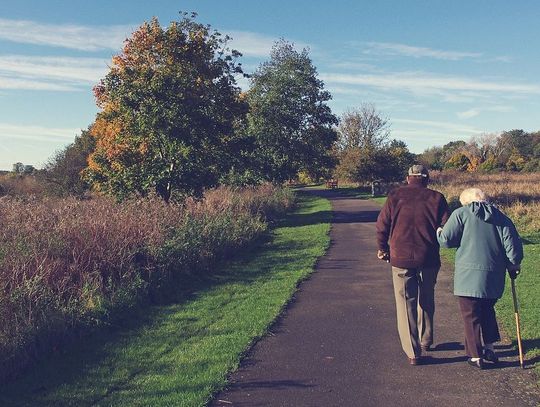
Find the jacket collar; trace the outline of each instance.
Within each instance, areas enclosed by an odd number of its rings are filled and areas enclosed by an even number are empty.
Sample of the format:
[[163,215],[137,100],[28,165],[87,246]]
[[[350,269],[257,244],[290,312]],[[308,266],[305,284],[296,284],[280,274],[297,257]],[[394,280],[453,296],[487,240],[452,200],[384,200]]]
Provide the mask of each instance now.
[[408,186],[415,187],[427,187],[427,181],[425,178],[416,176],[409,176],[407,180],[408,184]]

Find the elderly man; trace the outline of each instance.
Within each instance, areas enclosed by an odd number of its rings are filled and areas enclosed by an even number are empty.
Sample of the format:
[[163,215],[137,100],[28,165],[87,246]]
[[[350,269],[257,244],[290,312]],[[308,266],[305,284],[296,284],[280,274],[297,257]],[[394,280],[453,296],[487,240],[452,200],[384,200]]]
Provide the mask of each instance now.
[[414,165],[408,170],[407,185],[391,191],[378,217],[376,226],[378,247],[378,258],[391,262],[397,314],[398,331],[403,349],[412,365],[420,364],[422,351],[428,351],[433,343],[433,321],[435,309],[434,298],[434,290],[440,265],[439,246],[437,239],[436,230],[446,222],[449,215],[447,202],[442,194],[427,187],[429,176],[428,170],[422,165]]

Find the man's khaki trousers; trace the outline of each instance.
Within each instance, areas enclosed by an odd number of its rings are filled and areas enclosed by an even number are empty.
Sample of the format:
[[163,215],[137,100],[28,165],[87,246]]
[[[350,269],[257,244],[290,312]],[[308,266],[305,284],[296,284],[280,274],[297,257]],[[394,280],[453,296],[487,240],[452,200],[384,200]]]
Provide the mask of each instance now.
[[433,321],[435,308],[434,299],[434,290],[439,268],[425,268],[403,269],[392,266],[394,292],[396,301],[397,321],[399,335],[403,349],[409,358],[417,357],[421,355],[421,346],[429,346],[433,344]]

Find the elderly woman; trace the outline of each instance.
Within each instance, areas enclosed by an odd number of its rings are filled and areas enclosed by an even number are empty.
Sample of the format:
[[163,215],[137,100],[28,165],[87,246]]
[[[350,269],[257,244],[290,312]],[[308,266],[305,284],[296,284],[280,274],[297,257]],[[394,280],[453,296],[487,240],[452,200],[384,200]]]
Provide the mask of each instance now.
[[462,207],[455,210],[443,228],[439,228],[437,235],[441,247],[457,247],[455,259],[454,294],[458,297],[465,330],[465,350],[468,356],[468,364],[483,369],[485,360],[495,363],[499,361],[494,351],[493,344],[500,340],[494,307],[497,300],[501,297],[504,290],[506,269],[512,279],[519,273],[523,254],[522,243],[515,227],[511,220],[492,204],[487,202],[485,194],[479,188],[468,188],[461,193],[460,200]]

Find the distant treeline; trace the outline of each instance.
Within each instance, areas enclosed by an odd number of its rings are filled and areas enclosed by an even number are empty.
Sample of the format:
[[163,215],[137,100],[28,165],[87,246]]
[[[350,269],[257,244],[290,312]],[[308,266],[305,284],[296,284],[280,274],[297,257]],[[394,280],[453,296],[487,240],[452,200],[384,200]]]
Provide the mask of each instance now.
[[419,161],[436,170],[453,169],[471,172],[493,172],[502,171],[525,172],[540,172],[540,131],[530,133],[516,129],[498,134],[485,134],[474,137],[469,141],[453,141],[441,147],[431,147],[418,156]]

